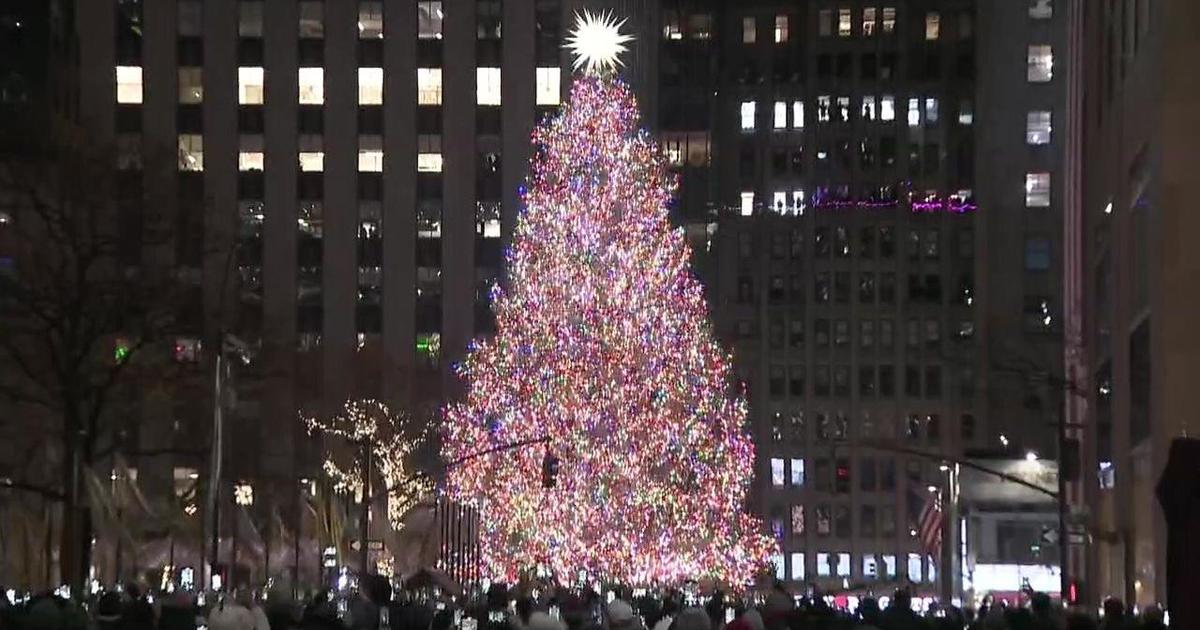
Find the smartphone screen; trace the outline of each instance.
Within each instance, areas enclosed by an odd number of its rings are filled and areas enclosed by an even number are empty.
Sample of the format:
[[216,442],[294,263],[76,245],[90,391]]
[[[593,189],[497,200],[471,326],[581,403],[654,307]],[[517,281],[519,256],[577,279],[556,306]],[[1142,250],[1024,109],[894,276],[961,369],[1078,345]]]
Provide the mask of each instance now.
[[558,606],[551,606],[549,609],[549,616],[556,620],[560,620],[560,611]]
[[463,623],[463,614],[462,609],[456,609],[454,612],[453,622],[456,627],[461,627]]
[[440,611],[445,609],[445,603],[443,602],[437,602],[435,606],[436,610]]
[[725,623],[728,624],[734,621],[735,615],[735,610],[732,608],[726,608],[725,613]]
[[489,621],[494,622],[502,622],[504,619],[504,613],[501,611],[490,611],[489,614]]

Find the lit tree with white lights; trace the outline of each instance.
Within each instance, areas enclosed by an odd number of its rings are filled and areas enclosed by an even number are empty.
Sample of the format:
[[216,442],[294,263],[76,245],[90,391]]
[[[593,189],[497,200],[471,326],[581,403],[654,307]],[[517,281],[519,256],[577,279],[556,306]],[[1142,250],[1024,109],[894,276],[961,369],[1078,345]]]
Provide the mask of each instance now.
[[675,185],[658,145],[639,125],[632,91],[615,75],[628,38],[610,16],[583,14],[568,43],[579,71],[562,112],[536,129],[529,187],[508,258],[510,287],[493,291],[498,335],[475,344],[459,370],[469,384],[466,400],[447,411],[443,457],[451,462],[489,448],[545,436],[561,467],[555,485],[542,487],[542,449],[503,450],[473,458],[448,469],[447,489],[453,498],[476,506],[483,516],[482,557],[494,576],[512,580],[524,569],[542,564],[568,580],[583,570],[593,577],[643,585],[707,577],[743,585],[765,566],[777,547],[743,506],[754,465],[754,447],[745,429],[746,403],[731,381],[729,355],[714,341],[701,286],[689,271],[689,249],[681,232],[670,225],[667,208]]

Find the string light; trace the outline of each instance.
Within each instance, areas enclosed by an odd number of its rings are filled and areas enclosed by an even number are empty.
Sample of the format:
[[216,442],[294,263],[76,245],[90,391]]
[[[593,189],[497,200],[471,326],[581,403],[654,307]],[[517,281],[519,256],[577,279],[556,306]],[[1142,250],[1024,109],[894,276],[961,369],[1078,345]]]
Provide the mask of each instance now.
[[[407,416],[394,415],[384,403],[370,399],[359,401],[346,401],[342,413],[325,422],[314,417],[303,419],[309,434],[319,433],[340,438],[356,445],[368,444],[376,471],[383,482],[387,493],[387,516],[394,530],[401,530],[404,526],[403,517],[408,510],[434,489],[431,481],[423,475],[415,474],[405,465],[415,451],[423,445],[425,437],[423,430],[409,437]],[[363,494],[362,463],[357,457],[346,471],[328,456],[322,464],[323,471],[330,480],[334,493],[352,493],[360,502]]]
[[548,449],[561,462],[555,486],[543,489],[540,472],[545,452],[538,448],[496,452],[471,459],[448,471],[447,491],[452,498],[475,506],[483,516],[482,556],[493,577],[515,581],[522,571],[542,564],[562,578],[573,579],[579,574],[631,584],[665,584],[706,577],[741,586],[766,567],[777,548],[760,521],[743,510],[756,454],[745,426],[748,405],[731,381],[730,357],[714,340],[701,284],[689,273],[690,252],[683,233],[672,228],[667,213],[675,183],[654,140],[637,126],[637,104],[627,85],[608,74],[588,74],[576,79],[563,112],[534,130],[530,183],[522,192],[524,204],[507,257],[509,286],[491,291],[498,329],[495,338],[474,342],[458,371],[468,384],[466,399],[447,408],[442,455],[449,462],[492,446],[545,436],[552,438]]

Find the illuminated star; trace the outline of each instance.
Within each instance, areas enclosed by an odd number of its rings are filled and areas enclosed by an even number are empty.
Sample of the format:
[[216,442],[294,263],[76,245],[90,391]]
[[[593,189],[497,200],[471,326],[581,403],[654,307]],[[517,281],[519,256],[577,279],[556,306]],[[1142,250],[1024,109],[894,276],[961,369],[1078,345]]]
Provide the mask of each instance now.
[[624,63],[618,57],[627,50],[627,42],[633,41],[633,36],[619,33],[626,20],[618,21],[610,12],[593,14],[586,10],[581,14],[576,13],[576,26],[569,36],[565,46],[575,57],[572,67],[577,71],[582,68],[586,74],[600,74],[608,70],[614,70]]

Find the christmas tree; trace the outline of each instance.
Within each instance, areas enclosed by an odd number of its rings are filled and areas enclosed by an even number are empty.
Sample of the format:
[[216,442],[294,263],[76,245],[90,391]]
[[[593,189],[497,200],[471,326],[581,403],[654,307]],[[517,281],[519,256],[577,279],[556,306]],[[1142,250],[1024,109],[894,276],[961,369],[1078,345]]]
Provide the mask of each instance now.
[[576,77],[564,110],[534,131],[530,178],[509,256],[509,289],[492,291],[498,334],[474,345],[459,371],[468,382],[466,400],[447,410],[443,456],[448,462],[492,447],[545,436],[551,439],[546,448],[560,462],[555,484],[547,484],[542,469],[546,453],[539,447],[497,451],[450,468],[446,487],[452,497],[476,506],[485,519],[481,543],[484,562],[494,575],[513,581],[520,571],[541,565],[566,580],[579,574],[632,584],[673,583],[704,577],[743,585],[765,566],[776,547],[758,520],[743,511],[754,462],[754,446],[744,428],[747,405],[730,380],[729,357],[714,340],[700,283],[689,273],[689,250],[682,232],[671,227],[667,210],[675,184],[661,151],[639,124],[634,96],[616,75],[617,56],[626,40],[610,17],[584,15],[569,42],[584,73]]

